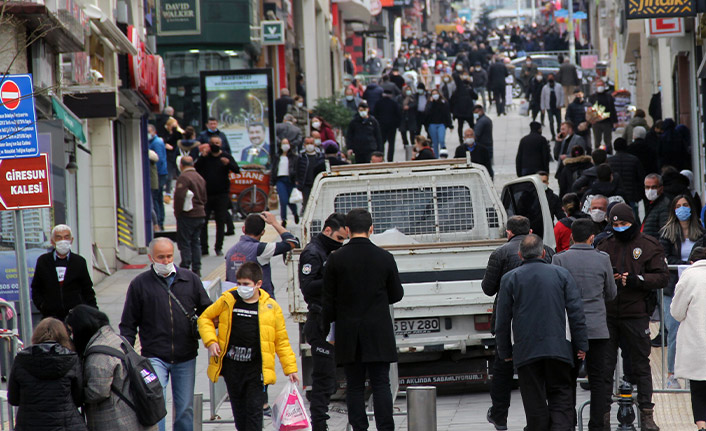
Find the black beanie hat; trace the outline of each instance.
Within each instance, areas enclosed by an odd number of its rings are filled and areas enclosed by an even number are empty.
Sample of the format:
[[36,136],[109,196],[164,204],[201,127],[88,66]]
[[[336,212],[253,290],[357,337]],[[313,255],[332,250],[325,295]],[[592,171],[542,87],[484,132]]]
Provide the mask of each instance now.
[[532,121],[530,124],[530,130],[533,131],[537,131],[541,130],[542,124],[536,121]]
[[634,213],[631,207],[624,203],[619,203],[612,208],[610,212],[609,221],[612,223],[618,221],[628,222],[634,225],[635,221]]

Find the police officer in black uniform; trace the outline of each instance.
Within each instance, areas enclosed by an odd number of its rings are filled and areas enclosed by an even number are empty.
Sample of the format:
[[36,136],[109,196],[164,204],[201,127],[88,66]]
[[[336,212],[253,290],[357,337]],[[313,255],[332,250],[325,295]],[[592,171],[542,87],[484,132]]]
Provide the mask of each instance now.
[[349,237],[345,228],[345,215],[333,212],[326,220],[322,232],[315,236],[302,252],[299,264],[299,280],[304,298],[308,305],[308,311],[307,320],[304,327],[304,334],[312,349],[312,389],[310,395],[310,408],[313,427],[312,431],[328,431],[327,422],[329,418],[327,412],[331,395],[335,394],[336,378],[336,366],[333,345],[327,341],[327,333],[324,334],[322,316],[322,297],[324,266],[329,255],[342,246],[343,241]]

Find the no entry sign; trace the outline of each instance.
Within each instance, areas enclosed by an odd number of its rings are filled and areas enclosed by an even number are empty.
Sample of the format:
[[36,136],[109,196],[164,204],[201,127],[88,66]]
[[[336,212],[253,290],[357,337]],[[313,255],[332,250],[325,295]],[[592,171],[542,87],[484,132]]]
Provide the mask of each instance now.
[[35,108],[32,78],[30,74],[23,75],[0,75],[0,159],[35,157],[39,156],[39,150],[37,137]]
[[52,206],[49,174],[47,154],[42,154],[38,157],[0,160],[0,210],[13,210],[48,207]]

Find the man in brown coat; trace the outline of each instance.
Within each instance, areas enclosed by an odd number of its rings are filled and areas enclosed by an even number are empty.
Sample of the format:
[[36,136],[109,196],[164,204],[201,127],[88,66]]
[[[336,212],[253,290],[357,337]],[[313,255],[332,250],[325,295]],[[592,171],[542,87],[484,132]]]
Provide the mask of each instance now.
[[190,268],[196,275],[200,276],[201,262],[201,248],[200,233],[205,221],[205,204],[207,200],[206,182],[199,173],[195,171],[193,158],[189,156],[183,156],[180,162],[181,175],[177,178],[174,194],[174,211],[177,222],[177,242],[181,256],[180,268]]

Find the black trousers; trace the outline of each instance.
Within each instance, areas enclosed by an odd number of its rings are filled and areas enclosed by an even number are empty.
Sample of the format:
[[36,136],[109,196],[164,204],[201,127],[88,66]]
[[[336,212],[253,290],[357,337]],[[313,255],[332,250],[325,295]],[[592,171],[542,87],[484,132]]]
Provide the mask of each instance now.
[[[555,138],[556,134],[558,134],[560,129],[561,123],[561,108],[557,108],[553,109],[547,109],[546,111],[548,116],[551,134],[553,139]],[[555,120],[556,122],[556,128],[555,125]]]
[[223,246],[225,230],[226,219],[228,215],[227,211],[230,206],[229,194],[222,194],[220,195],[208,195],[205,207],[206,215],[204,224],[201,230],[201,244],[202,254],[208,254],[208,228],[207,230],[208,221],[212,213],[216,224],[216,239],[214,247],[214,251],[221,251]]
[[532,121],[536,121],[536,119],[537,115],[541,113],[540,119],[541,117],[541,123],[544,124],[545,122],[545,111],[542,110],[538,107],[534,108],[531,108],[532,117]]
[[386,141],[388,143],[387,158],[388,163],[393,161],[395,140],[397,132],[397,128],[389,126],[381,126],[382,143],[382,147],[377,150],[383,152],[384,152],[384,145]]
[[491,411],[491,416],[497,424],[506,425],[508,413],[511,402],[511,393],[513,384],[514,372],[514,365],[512,361],[505,361],[497,356],[497,351],[494,359],[492,370],[492,378],[490,394],[492,404]]
[[574,426],[574,418],[573,393],[576,381],[572,379],[572,367],[569,363],[553,359],[541,359],[518,368],[521,394],[527,422],[526,431],[571,431]]
[[263,413],[264,395],[262,371],[260,362],[242,364],[225,359],[223,365],[222,374],[224,378],[231,405],[237,431],[261,431],[263,427]]
[[701,421],[706,421],[706,381],[694,380],[690,380],[690,385],[692,409],[694,420],[694,422]]
[[200,217],[191,217],[181,216],[177,218],[177,243],[181,257],[180,267],[189,269],[190,268],[195,272],[199,272],[201,268],[201,241],[200,236],[202,228],[205,223],[204,218]]
[[474,121],[473,117],[467,118],[469,117],[456,117],[458,125],[457,130],[459,138],[459,143],[463,145],[463,134],[464,130],[463,129],[464,123],[468,123],[469,127],[472,128],[474,127]]
[[393,406],[389,376],[390,364],[381,362],[365,363],[358,361],[353,363],[344,364],[347,386],[346,400],[348,411],[348,419],[354,431],[367,431],[369,426],[365,410],[365,401],[364,397],[366,374],[369,378],[374,400],[374,413],[377,431],[394,431]]
[[303,198],[302,207],[302,215],[306,207],[313,185],[313,183],[309,185],[303,185],[301,189]]
[[494,100],[496,104],[497,114],[499,115],[505,113],[506,97],[506,90],[504,85],[502,88],[494,89],[492,91]]
[[331,396],[335,393],[336,387],[336,366],[333,346],[326,341],[326,334],[322,333],[321,328],[321,314],[310,311],[307,316],[307,320],[304,327],[304,334],[312,349],[312,389],[309,397],[310,403],[311,419],[313,424],[325,424],[329,418],[328,411]]
[[365,163],[369,163],[370,161],[372,152],[355,152],[355,163],[358,164]]
[[[649,325],[649,317],[628,319],[617,319],[609,317],[607,321],[610,337],[606,347],[606,370],[604,374],[605,388],[610,388],[613,384],[613,376],[616,364],[618,347],[621,342],[625,344],[629,352],[631,368],[631,384],[637,384],[638,389],[637,400],[640,409],[651,409],[655,406],[652,402],[652,380],[649,356],[651,349]],[[612,401],[610,391],[606,391],[606,397],[605,412],[609,409]]]
[[401,124],[399,129],[402,139],[403,145],[405,146],[410,145],[414,145],[414,141],[417,134],[417,124],[415,120],[411,120],[407,119],[408,120],[403,120]]
[[[590,408],[589,431],[603,431],[603,417],[606,410],[605,401],[607,396],[606,391],[611,390],[605,386],[606,363],[605,357],[608,339],[589,339],[589,350],[586,354],[585,364],[590,390]],[[574,383],[573,388],[573,405],[576,405],[576,386]],[[576,365],[574,376],[577,376],[580,366],[580,362]]]

